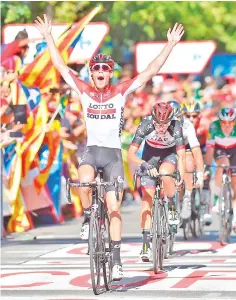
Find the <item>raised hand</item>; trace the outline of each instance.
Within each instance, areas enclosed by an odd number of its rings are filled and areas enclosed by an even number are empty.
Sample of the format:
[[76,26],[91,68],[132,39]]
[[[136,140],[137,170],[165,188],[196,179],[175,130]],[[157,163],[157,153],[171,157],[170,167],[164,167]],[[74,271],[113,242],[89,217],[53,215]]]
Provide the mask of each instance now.
[[180,40],[184,33],[184,28],[182,24],[175,23],[174,27],[173,27],[172,32],[170,27],[167,33],[167,37],[168,41],[174,43],[172,44],[177,44]]
[[38,15],[35,21],[35,24],[34,24],[36,27],[40,32],[45,39],[47,35],[50,35],[52,27],[51,22],[51,20],[48,20],[46,14],[42,15],[44,16],[44,20],[42,20]]

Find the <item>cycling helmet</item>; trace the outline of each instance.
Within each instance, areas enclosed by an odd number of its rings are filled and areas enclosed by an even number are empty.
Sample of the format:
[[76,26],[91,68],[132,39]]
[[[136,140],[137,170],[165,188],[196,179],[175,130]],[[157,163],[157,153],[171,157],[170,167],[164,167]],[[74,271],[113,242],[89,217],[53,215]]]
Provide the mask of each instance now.
[[164,103],[164,102],[162,103],[158,103],[153,106],[151,114],[154,121],[158,123],[166,123],[170,122],[174,115],[174,112],[170,104],[168,103]]
[[108,65],[113,69],[114,68],[114,64],[115,64],[110,55],[107,56],[107,55],[100,53],[96,55],[90,60],[89,64],[90,70],[95,64],[104,63]]
[[195,101],[191,100],[192,101],[188,101],[184,103],[183,102],[182,109],[183,113],[199,113],[201,112],[201,108],[199,103]]
[[224,108],[220,110],[219,115],[219,119],[222,121],[232,121],[236,119],[236,113],[234,109],[230,108]]
[[173,110],[174,114],[175,117],[178,118],[182,117],[182,111],[180,103],[174,100],[170,101],[167,102],[171,105],[171,106]]

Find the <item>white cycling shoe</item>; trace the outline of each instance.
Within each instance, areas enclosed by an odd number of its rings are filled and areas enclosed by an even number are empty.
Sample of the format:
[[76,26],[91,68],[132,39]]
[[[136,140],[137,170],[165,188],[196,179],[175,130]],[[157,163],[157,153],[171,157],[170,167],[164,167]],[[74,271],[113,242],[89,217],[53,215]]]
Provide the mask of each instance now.
[[123,269],[121,265],[115,264],[112,269],[112,280],[115,281],[120,281],[124,276]]
[[205,226],[210,226],[212,222],[212,216],[209,214],[204,214],[204,218],[203,216]]
[[141,250],[140,257],[141,258],[143,262],[148,262],[152,261],[152,252],[150,248],[148,248],[146,252],[143,252],[143,249]]
[[82,225],[80,233],[80,238],[83,240],[88,240],[89,236],[89,224],[87,221],[86,223],[82,223]]
[[186,196],[185,196],[183,200],[182,207],[181,215],[182,219],[189,219],[191,215],[191,201],[190,197]]

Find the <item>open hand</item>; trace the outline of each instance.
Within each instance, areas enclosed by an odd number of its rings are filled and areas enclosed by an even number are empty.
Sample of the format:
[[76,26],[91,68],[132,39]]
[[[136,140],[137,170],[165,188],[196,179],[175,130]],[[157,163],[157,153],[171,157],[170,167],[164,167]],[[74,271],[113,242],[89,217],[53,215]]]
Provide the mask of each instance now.
[[170,27],[167,33],[167,37],[168,41],[174,43],[174,45],[178,43],[183,35],[184,33],[184,28],[182,24],[175,23],[174,27],[173,27],[172,32]]
[[52,25],[51,24],[51,20],[48,20],[46,14],[42,15],[44,16],[44,20],[42,20],[38,15],[35,21],[36,24],[35,25],[36,27],[40,32],[45,39],[46,37],[47,36],[51,34]]

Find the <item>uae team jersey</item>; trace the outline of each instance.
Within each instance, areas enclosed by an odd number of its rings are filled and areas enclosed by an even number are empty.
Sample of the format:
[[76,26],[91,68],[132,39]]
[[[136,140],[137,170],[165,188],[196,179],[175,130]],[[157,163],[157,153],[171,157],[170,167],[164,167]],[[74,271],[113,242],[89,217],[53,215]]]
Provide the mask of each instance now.
[[142,143],[143,140],[145,140],[145,144],[144,149],[148,145],[153,148],[157,149],[161,149],[176,148],[176,152],[181,149],[185,149],[185,145],[182,130],[180,121],[173,119],[170,124],[170,125],[165,133],[161,133],[156,131],[153,123],[152,117],[148,117],[144,119],[138,127],[132,142],[132,145],[139,147]]
[[121,143],[120,136],[122,131],[124,112],[124,107],[127,95],[128,95],[143,84],[136,78],[123,82],[117,85],[110,85],[105,88],[104,92],[99,91],[87,83],[81,80],[70,70],[67,74],[62,74],[65,80],[80,96],[80,100],[82,105],[87,131],[87,146],[96,146],[121,149]]

